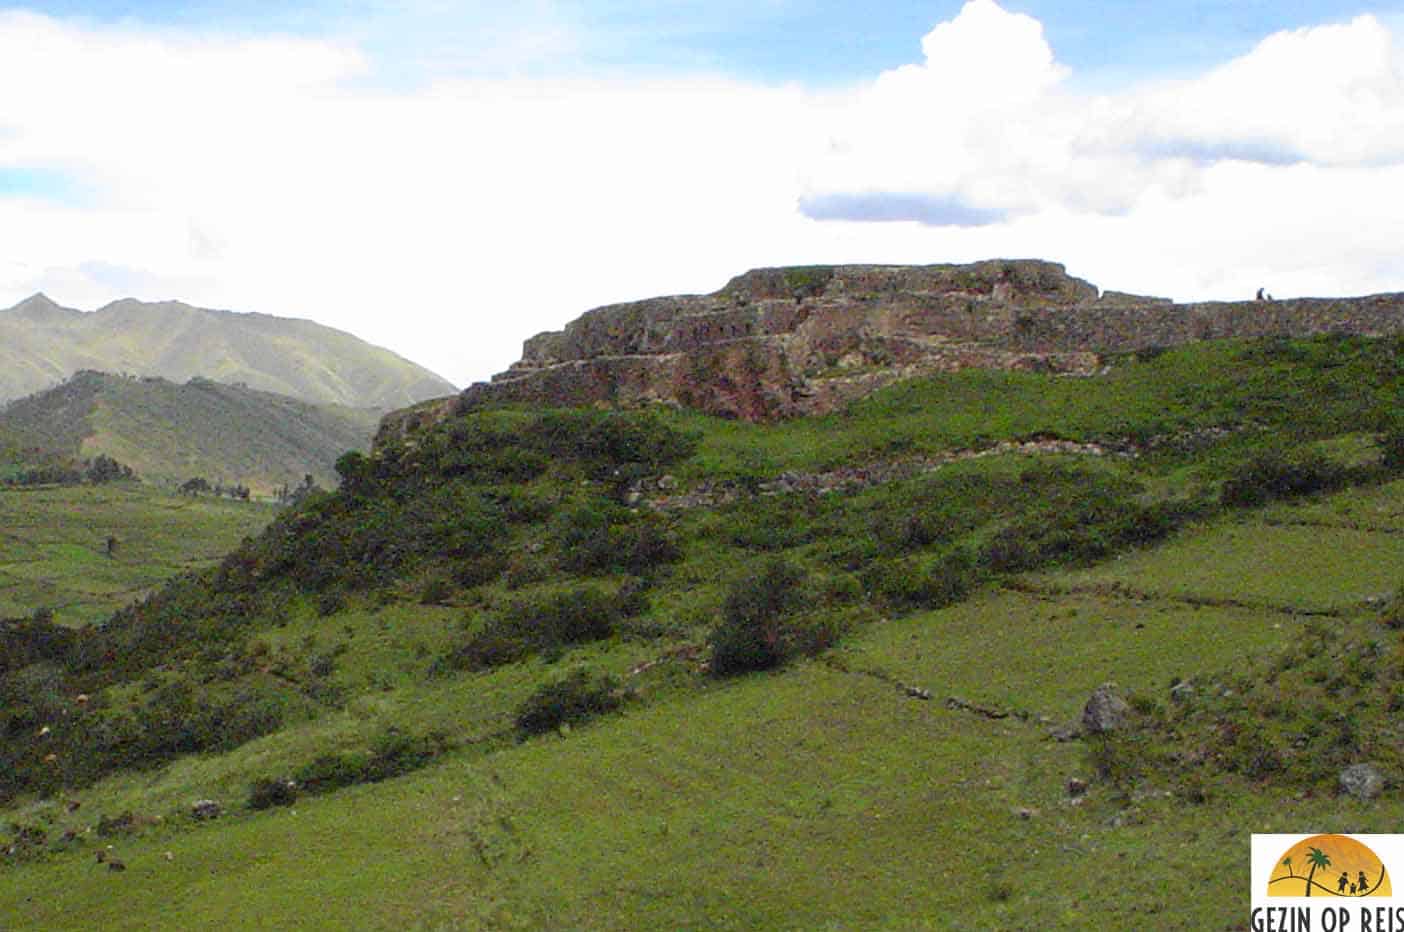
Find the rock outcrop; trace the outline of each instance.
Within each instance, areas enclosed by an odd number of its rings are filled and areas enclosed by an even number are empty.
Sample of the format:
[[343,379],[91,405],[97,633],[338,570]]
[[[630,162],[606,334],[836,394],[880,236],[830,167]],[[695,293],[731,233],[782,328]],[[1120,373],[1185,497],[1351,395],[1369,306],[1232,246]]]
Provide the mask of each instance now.
[[[1334,331],[1362,334],[1404,333],[1404,293],[1357,298],[1175,304],[1167,299],[1100,291],[1055,263],[1031,260],[991,260],[967,265],[897,266],[848,265],[754,270],[736,278],[715,294],[658,298],[594,309],[557,332],[542,333],[526,341],[522,359],[487,383],[471,385],[459,398],[460,409],[498,402],[545,404],[680,404],[721,416],[758,420],[827,412],[901,378],[968,368],[1028,369],[1077,375],[1093,375],[1103,366],[1102,355],[1225,337],[1298,336]],[[381,433],[398,434],[445,410],[421,408],[386,421]]]

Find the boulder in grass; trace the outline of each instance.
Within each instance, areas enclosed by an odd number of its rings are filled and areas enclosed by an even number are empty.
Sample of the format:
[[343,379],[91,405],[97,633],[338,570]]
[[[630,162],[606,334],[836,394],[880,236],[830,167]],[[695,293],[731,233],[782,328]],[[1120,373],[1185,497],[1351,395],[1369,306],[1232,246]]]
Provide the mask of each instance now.
[[222,807],[217,801],[209,799],[201,799],[193,803],[191,807],[191,814],[193,818],[203,821],[218,818],[222,813]]
[[1384,788],[1385,782],[1384,778],[1373,764],[1360,763],[1344,768],[1339,777],[1339,784],[1341,792],[1363,800],[1372,799],[1380,795]]
[[1118,693],[1114,684],[1108,683],[1098,687],[1092,693],[1084,707],[1081,722],[1084,734],[1093,735],[1108,733],[1123,728],[1130,711],[1129,705]]

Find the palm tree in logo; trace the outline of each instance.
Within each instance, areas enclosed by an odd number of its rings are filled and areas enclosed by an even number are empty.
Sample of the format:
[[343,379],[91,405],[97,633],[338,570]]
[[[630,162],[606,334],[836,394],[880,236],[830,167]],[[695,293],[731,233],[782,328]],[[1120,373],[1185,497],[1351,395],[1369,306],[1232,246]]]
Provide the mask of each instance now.
[[1292,857],[1287,857],[1282,862],[1282,864],[1287,870],[1289,877],[1294,877],[1292,866]]
[[1306,877],[1306,896],[1312,896],[1312,878],[1317,869],[1328,867],[1331,863],[1329,856],[1320,849],[1315,847],[1310,847],[1307,859],[1312,867]]

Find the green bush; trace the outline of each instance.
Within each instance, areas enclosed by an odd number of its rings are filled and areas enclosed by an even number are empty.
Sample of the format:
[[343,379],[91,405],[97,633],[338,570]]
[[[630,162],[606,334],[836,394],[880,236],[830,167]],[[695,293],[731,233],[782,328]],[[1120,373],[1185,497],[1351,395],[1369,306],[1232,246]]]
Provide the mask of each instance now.
[[812,603],[805,589],[806,575],[802,569],[782,558],[775,558],[758,572],[740,579],[729,588],[723,602],[721,618],[709,635],[710,667],[713,674],[721,676],[776,667],[794,656],[816,653],[835,643],[838,633],[836,626],[813,620],[806,621],[797,617]]
[[1381,465],[1386,469],[1392,471],[1404,470],[1404,427],[1396,427],[1378,436],[1377,441],[1381,450]]
[[605,639],[614,635],[616,625],[631,607],[637,607],[637,600],[607,593],[595,587],[582,587],[553,593],[541,599],[528,599],[515,602],[487,622],[477,634],[434,664],[436,670],[483,670],[520,660],[535,653],[562,650],[567,646]]
[[682,556],[674,533],[660,516],[654,515],[639,516],[617,505],[601,500],[587,504],[583,504],[559,514],[553,522],[551,533],[559,552],[561,568],[573,572],[587,574],[623,572],[642,576],[655,568],[678,561]]
[[324,754],[294,771],[294,780],[306,793],[313,794],[329,792],[336,789],[365,782],[370,762],[370,755],[365,751],[343,754]]
[[1347,468],[1316,454],[1306,454],[1290,457],[1278,451],[1267,451],[1259,454],[1232,470],[1221,489],[1220,500],[1226,507],[1255,507],[1272,500],[1292,498],[1339,488],[1346,484],[1350,474]]
[[597,716],[617,710],[623,703],[618,681],[612,676],[592,673],[584,669],[578,669],[562,678],[543,684],[519,706],[515,720],[516,729],[523,735],[541,734],[558,729],[563,724],[577,725]]
[[298,789],[309,794],[324,793],[355,784],[378,782],[408,773],[426,766],[447,751],[451,745],[446,736],[438,732],[419,737],[392,727],[373,738],[368,749],[339,754],[322,755],[295,771],[293,777]]
[[528,429],[523,440],[527,445],[550,457],[582,462],[594,478],[607,478],[617,470],[633,465],[640,468],[631,472],[652,472],[691,456],[696,447],[697,437],[674,429],[649,413],[573,409],[546,412]]
[[933,561],[910,558],[873,563],[863,575],[864,582],[870,594],[892,610],[936,609],[963,601],[980,582],[981,571],[973,556],[966,550],[958,549]]
[[289,806],[295,803],[298,796],[297,786],[292,780],[285,778],[260,778],[250,785],[247,805],[249,809],[262,810],[277,806]]

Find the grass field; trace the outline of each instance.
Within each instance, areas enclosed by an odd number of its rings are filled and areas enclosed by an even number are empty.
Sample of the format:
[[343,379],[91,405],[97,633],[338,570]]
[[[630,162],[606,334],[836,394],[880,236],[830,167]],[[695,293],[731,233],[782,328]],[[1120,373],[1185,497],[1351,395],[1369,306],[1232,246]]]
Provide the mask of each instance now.
[[[210,565],[246,537],[258,533],[272,518],[276,510],[266,504],[181,496],[130,482],[95,486],[0,489],[0,617],[22,617],[44,607],[53,611],[57,621],[74,626],[97,621],[179,573]],[[108,536],[118,539],[112,557],[105,553]]]

